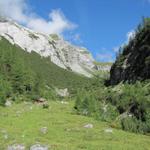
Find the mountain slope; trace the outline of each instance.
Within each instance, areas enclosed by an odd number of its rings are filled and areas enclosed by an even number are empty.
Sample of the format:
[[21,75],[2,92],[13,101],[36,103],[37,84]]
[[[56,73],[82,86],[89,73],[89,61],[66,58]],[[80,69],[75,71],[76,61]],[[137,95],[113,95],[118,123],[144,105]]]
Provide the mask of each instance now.
[[[43,144],[49,146],[50,150],[111,150],[149,150],[150,144],[150,140],[149,136],[142,135],[121,131],[123,130],[112,129],[107,125],[109,124],[99,121],[97,121],[89,117],[77,115],[72,112],[73,103],[69,102],[67,105],[60,102],[55,102],[52,101],[49,103],[50,109],[43,110],[40,106],[31,103],[23,104],[25,103],[19,104],[15,104],[9,108],[4,108],[0,107],[0,112],[1,116],[0,125],[1,132],[0,137],[0,146],[1,150],[5,150],[8,146],[16,144],[23,144],[27,150],[33,145],[37,143]],[[83,127],[88,123],[93,124],[93,128],[91,129]],[[43,134],[41,131],[42,127],[47,129],[46,134]],[[108,130],[112,131],[112,133]]]
[[113,65],[111,69],[110,76],[110,84],[115,85],[113,84],[117,84],[122,81],[124,82],[126,81],[130,82],[134,82],[137,80],[141,80],[150,79],[150,18],[146,18],[145,20],[144,18],[143,24],[139,25],[138,30],[137,28],[136,34],[134,38],[130,40],[129,44],[123,48],[121,54],[120,53],[116,61]]
[[92,76],[92,73],[95,69],[94,60],[91,55],[85,48],[81,48],[76,46],[74,46],[64,40],[58,36],[54,34],[52,35],[47,35],[40,33],[35,32],[24,27],[19,25],[16,23],[10,20],[0,18],[0,35],[6,38],[7,40],[13,44],[17,44],[18,45],[24,50],[28,52],[30,52],[34,51],[44,57],[50,57],[51,61],[55,64],[62,68],[70,70],[84,75],[90,77]]
[[[91,79],[88,78],[73,72],[59,67],[53,63],[51,62],[49,57],[45,58],[46,57],[41,57],[38,53],[34,52],[29,53],[25,51],[24,51],[19,47],[17,45],[13,45],[3,38],[1,38],[0,43],[0,63],[1,61],[0,69],[0,73],[5,76],[5,79],[8,76],[12,76],[11,72],[17,72],[16,69],[20,72],[22,71],[24,72],[28,70],[29,70],[28,74],[29,76],[31,75],[34,81],[36,77],[34,76],[40,76],[41,79],[44,80],[45,84],[49,85],[50,86],[54,86],[60,88],[67,88],[72,89],[79,88],[82,86],[86,85]],[[13,71],[13,69],[14,67],[15,71]],[[16,74],[19,75],[19,73]],[[8,68],[10,69],[5,69]]]

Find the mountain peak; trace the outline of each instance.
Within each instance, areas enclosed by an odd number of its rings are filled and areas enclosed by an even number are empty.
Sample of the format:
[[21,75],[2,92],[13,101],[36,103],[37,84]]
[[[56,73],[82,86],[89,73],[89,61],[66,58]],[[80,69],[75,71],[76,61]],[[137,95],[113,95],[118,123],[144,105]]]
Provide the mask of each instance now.
[[71,70],[74,72],[90,77],[92,76],[92,72],[94,72],[95,68],[94,60],[92,56],[88,51],[87,49],[80,47],[82,48],[73,45],[63,39],[63,38],[56,34],[47,35],[45,34],[36,32],[29,29],[18,24],[10,19],[5,18],[1,17],[0,20],[0,36],[1,36],[8,40],[11,44],[15,44],[20,46],[22,49],[28,52],[34,51],[41,55],[43,57],[50,57],[51,61],[57,65],[62,68]]

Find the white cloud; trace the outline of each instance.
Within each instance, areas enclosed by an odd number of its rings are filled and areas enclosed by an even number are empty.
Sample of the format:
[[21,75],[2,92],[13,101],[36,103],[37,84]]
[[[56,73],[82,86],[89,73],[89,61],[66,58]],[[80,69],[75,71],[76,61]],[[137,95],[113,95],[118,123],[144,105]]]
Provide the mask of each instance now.
[[41,18],[37,17],[31,18],[27,24],[27,26],[37,31],[52,34],[50,33],[55,33],[60,34],[67,30],[71,30],[77,27],[76,26],[76,25],[67,20],[63,13],[59,10],[52,10],[52,11],[49,15],[49,21],[47,21]]
[[76,28],[77,26],[69,21],[65,16],[61,10],[52,10],[49,14],[49,20],[44,19],[33,12],[29,6],[27,5],[26,0],[0,0],[0,14],[3,16],[11,18],[16,21],[23,24],[32,29],[36,31],[41,32],[48,34],[54,33],[61,34],[65,31],[68,30],[72,30]]
[[29,10],[29,9],[26,4],[25,1],[26,0],[0,0],[0,13],[2,16],[9,17],[17,21],[22,23],[26,23],[29,17],[28,18],[27,14]]

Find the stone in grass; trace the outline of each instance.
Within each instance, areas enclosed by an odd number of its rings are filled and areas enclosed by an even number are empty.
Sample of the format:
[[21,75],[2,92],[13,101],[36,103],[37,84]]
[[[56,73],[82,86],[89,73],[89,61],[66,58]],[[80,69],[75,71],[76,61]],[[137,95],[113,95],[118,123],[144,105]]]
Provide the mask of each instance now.
[[83,126],[85,127],[83,128],[89,128],[89,129],[93,128],[93,124],[87,124]]
[[34,107],[30,106],[30,110],[34,109],[32,108]]
[[14,145],[8,146],[7,150],[25,150],[25,146],[20,144],[16,144]]
[[48,128],[46,127],[42,127],[40,130],[41,133],[46,134],[48,132]]
[[61,104],[66,104],[67,106],[68,102],[62,101],[61,101]]
[[8,135],[6,133],[4,136],[5,141],[6,140],[8,139]]
[[5,105],[7,107],[11,107],[12,105],[12,101],[8,100],[6,100]]
[[106,134],[107,133],[113,133],[113,129],[109,128],[104,130]]
[[40,145],[41,144],[37,144],[32,146],[31,145],[30,150],[48,150],[48,146]]

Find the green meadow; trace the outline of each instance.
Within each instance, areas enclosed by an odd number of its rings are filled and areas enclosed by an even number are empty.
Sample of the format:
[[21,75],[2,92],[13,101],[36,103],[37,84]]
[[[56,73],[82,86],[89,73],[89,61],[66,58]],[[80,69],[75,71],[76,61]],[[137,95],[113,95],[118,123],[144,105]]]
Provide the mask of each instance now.
[[[106,132],[106,129],[111,129],[107,123],[94,120],[93,118],[78,115],[73,111],[74,102],[62,103],[59,101],[56,102],[54,101],[49,102],[50,107],[47,109],[43,109],[43,107],[39,105],[28,102],[18,104],[14,104],[10,107],[0,107],[0,150],[4,150],[7,149],[8,145],[21,144],[25,145],[27,150],[28,150],[31,145],[38,143],[43,144],[49,146],[49,150],[150,150],[150,137],[145,135],[136,134],[123,131],[122,130],[112,129],[112,132]],[[42,133],[40,129],[44,127],[48,128],[46,133]],[[94,128],[85,128],[84,126],[88,124],[92,124]]]

